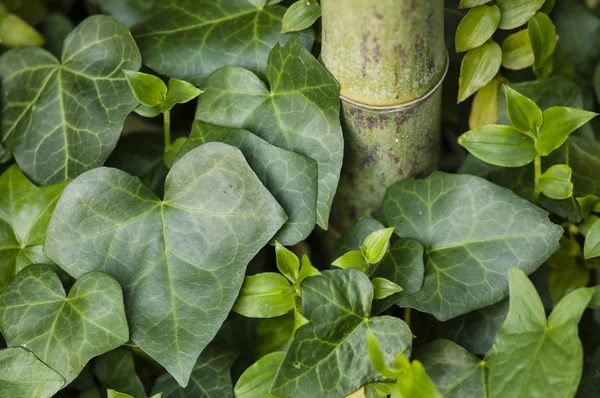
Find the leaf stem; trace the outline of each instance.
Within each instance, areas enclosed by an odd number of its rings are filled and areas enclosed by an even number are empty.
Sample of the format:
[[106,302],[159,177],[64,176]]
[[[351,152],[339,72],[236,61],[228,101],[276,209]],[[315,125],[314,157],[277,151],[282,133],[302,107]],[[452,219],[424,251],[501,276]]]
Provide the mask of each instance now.
[[166,152],[170,149],[171,145],[170,128],[170,110],[168,110],[163,113],[164,119],[164,151]]
[[541,176],[542,172],[540,171],[542,170],[541,165],[541,156],[539,153],[535,155],[534,162],[534,195],[533,200],[534,204],[538,204],[539,202],[541,191],[540,183],[539,183]]
[[411,324],[411,308],[407,307],[404,311],[404,321],[410,328]]

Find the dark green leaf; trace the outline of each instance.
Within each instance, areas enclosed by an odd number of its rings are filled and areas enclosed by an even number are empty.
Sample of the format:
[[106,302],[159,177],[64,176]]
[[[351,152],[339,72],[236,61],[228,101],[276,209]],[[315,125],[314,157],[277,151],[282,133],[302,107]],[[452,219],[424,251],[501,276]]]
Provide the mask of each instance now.
[[560,242],[561,248],[549,258],[546,263],[548,275],[547,282],[549,296],[554,307],[566,294],[575,289],[587,286],[590,276],[589,271],[580,264],[580,260],[582,255],[579,243],[574,239],[563,237]]
[[64,183],[42,188],[36,186],[26,178],[15,164],[3,173],[0,179],[0,294],[18,272],[29,265],[38,263],[52,264],[51,260],[47,259],[42,252],[43,245],[46,237],[46,230],[57,201],[66,184]]
[[271,272],[266,272],[251,276],[246,276],[238,297],[233,306],[232,310],[247,317],[258,318],[271,318],[280,316],[290,311],[294,306],[294,293],[288,280],[280,274]]
[[64,378],[41,361],[31,352],[24,348],[19,347],[0,349],[0,391],[2,395],[8,398],[49,398],[59,391],[65,382]]
[[2,142],[12,151],[19,166],[34,182],[44,185],[64,181],[103,164],[117,142],[126,116],[137,104],[121,69],[139,70],[141,59],[135,43],[128,30],[109,16],[93,16],[85,20],[68,35],[65,42],[61,62],[46,50],[31,47],[11,50],[0,57],[0,74],[3,79],[4,100]]
[[236,398],[279,398],[278,396],[270,394],[269,391],[277,372],[285,357],[286,353],[281,351],[277,351],[264,356],[246,370],[239,379],[234,388],[234,393]]
[[313,25],[321,15],[321,9],[317,0],[298,0],[290,6],[284,15],[282,23],[282,32],[285,33],[299,31],[306,29]]
[[94,372],[98,380],[102,385],[103,389],[111,389],[125,393],[137,398],[144,398],[147,396],[142,383],[136,373],[133,355],[130,349],[123,347],[107,353],[97,358],[94,362]]
[[65,15],[58,13],[50,13],[40,29],[47,42],[46,46],[49,51],[57,57],[60,57],[63,49],[63,44],[67,36],[74,28],[73,22]]
[[494,346],[486,358],[489,365],[489,394],[490,398],[503,397],[524,397],[539,396],[560,398],[574,396],[581,376],[583,359],[583,350],[578,335],[578,323],[593,294],[593,289],[578,289],[568,295],[556,306],[547,320],[542,303],[533,285],[521,270],[512,269],[510,273],[510,308],[506,319],[496,336]]
[[600,220],[595,222],[591,229],[588,232],[585,240],[584,249],[584,257],[587,259],[596,257],[600,256]]
[[496,3],[501,12],[501,19],[499,25],[501,29],[511,30],[524,24],[543,6],[545,0],[497,0]]
[[597,115],[596,113],[574,108],[556,106],[545,110],[543,113],[543,123],[539,133],[539,137],[535,143],[536,149],[541,155],[546,156],[565,142],[569,134],[585,124]]
[[43,21],[47,13],[47,8],[44,4],[44,0],[2,0],[2,5],[6,7],[11,12],[19,15],[29,23],[33,25],[36,25]]
[[543,194],[552,199],[558,199],[556,200],[566,199],[572,196],[573,190],[573,185],[571,181],[572,171],[569,166],[558,164],[560,165],[554,165],[548,168],[542,175],[539,180],[540,187]]
[[292,340],[294,329],[294,314],[290,312],[282,316],[275,318],[261,319],[256,330],[256,341],[253,349],[256,358],[260,358],[272,352],[279,351],[283,351],[287,350]]
[[129,332],[123,302],[123,296],[119,284],[110,276],[101,272],[91,272],[84,275],[74,283],[67,296],[58,277],[49,265],[31,265],[19,273],[0,297],[0,324],[9,346],[21,346],[30,350],[45,363],[63,376],[67,384],[74,380],[91,358],[117,348],[129,340]]
[[148,15],[152,8],[152,7],[157,0],[102,0],[100,6],[101,11],[111,15],[128,27],[134,26],[148,18]]
[[284,46],[276,45],[270,55],[266,73],[269,87],[254,74],[244,69],[228,67],[217,70],[204,81],[201,87],[205,92],[199,97],[196,118],[211,124],[247,129],[273,145],[298,153],[316,161],[318,166],[317,224],[323,228],[327,228],[331,204],[338,183],[343,154],[343,139],[339,116],[339,88],[336,81],[302,45],[298,39],[292,39]]
[[335,242],[332,249],[332,259],[334,260],[346,253],[353,250],[359,250],[364,241],[369,234],[374,231],[385,228],[385,226],[378,221],[373,219],[367,218],[359,221],[355,224],[340,237]]
[[502,66],[508,69],[515,70],[523,69],[533,65],[534,60],[534,56],[530,41],[529,35],[527,29],[523,29],[506,37],[502,43]]
[[303,314],[310,322],[296,331],[295,337],[275,380],[271,393],[278,395],[298,397],[339,397],[348,395],[367,383],[381,380],[369,360],[367,349],[367,330],[371,330],[382,345],[386,360],[391,363],[398,352],[409,356],[412,339],[412,335],[406,324],[397,318],[385,316],[369,318],[373,293],[370,280],[364,273],[356,270],[332,270],[307,279],[302,285]]
[[554,25],[546,13],[538,12],[528,23],[528,32],[534,57],[534,71],[542,68],[552,55],[556,46],[556,33]]
[[484,5],[469,9],[471,10],[464,16],[459,25],[456,32],[456,39],[455,44],[457,52],[467,51],[483,45],[489,39],[490,39],[497,28],[500,20],[500,10],[495,6],[490,6]]
[[459,82],[459,86],[458,101],[459,103],[465,100],[478,90],[483,87],[493,79],[499,70],[502,62],[502,51],[499,45],[494,42],[489,42],[467,52],[462,61],[461,66]]
[[506,85],[503,85],[507,107],[507,113],[513,127],[519,131],[533,137],[537,137],[538,129],[542,126],[543,120],[542,110],[530,99],[521,94],[517,91]]
[[220,67],[228,65],[244,67],[264,77],[267,58],[273,46],[286,41],[290,37],[299,35],[304,46],[311,48],[315,33],[310,31],[288,34],[280,34],[285,7],[277,5],[254,4],[249,0],[173,0],[157,2],[150,16],[134,29],[134,35],[139,46],[146,65],[161,74],[185,80],[197,85],[209,74]]
[[511,267],[517,267],[531,273],[558,248],[558,241],[564,230],[549,221],[545,212],[509,191],[478,177],[435,172],[425,180],[407,180],[396,183],[386,191],[383,203],[383,210],[388,224],[395,227],[398,235],[417,239],[424,245],[427,255],[424,283],[422,289],[400,301],[400,305],[430,313],[442,321],[497,302],[505,296],[508,286],[508,272]]
[[[285,217],[282,210],[247,165],[240,151],[225,144],[209,143],[191,151],[176,163],[169,173],[165,183],[165,200],[161,201],[136,178],[116,169],[100,168],[89,172],[71,182],[59,200],[48,230],[46,248],[48,256],[73,276],[79,277],[89,271],[102,270],[115,276],[124,287],[132,342],[165,367],[182,385],[186,385],[190,374],[199,354],[214,336],[231,308],[242,283],[245,266],[283,224]],[[105,205],[106,203],[120,203],[120,208]]]

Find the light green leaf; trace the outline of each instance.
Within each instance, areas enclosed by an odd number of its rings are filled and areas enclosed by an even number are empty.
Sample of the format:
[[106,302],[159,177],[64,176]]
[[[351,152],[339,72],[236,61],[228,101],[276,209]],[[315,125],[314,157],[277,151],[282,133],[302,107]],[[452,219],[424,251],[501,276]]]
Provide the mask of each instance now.
[[200,95],[202,91],[192,84],[186,81],[172,78],[168,82],[168,90],[164,104],[162,108],[163,112],[170,110],[177,104],[184,104],[194,99]]
[[393,282],[385,278],[378,277],[371,280],[374,293],[374,299],[379,300],[384,299],[390,296],[403,290],[400,286]]
[[491,0],[460,0],[459,7],[460,9],[469,8],[470,8],[482,5],[487,3]]
[[268,393],[279,368],[284,360],[286,353],[282,351],[277,351],[269,354],[263,357],[246,369],[237,382],[234,389],[234,394],[236,398],[279,398],[279,396]]
[[404,359],[408,373],[399,378],[396,383],[396,390],[392,392],[392,396],[400,398],[406,397],[417,398],[443,398],[443,395],[439,392],[431,379],[427,374],[422,364],[416,360],[409,364],[407,359]]
[[502,43],[502,66],[508,69],[515,70],[520,70],[532,66],[534,62],[534,56],[530,40],[529,34],[527,29],[523,29],[506,37]]
[[65,382],[64,378],[41,361],[31,352],[24,348],[19,347],[0,349],[0,391],[3,396],[14,398],[50,398],[61,389]]
[[[165,198],[162,202],[136,178],[116,169],[100,168],[89,172],[71,182],[59,200],[48,229],[46,247],[49,257],[76,278],[90,271],[99,270],[111,273],[124,287],[132,342],[166,368],[180,384],[185,385],[199,354],[214,336],[231,308],[242,283],[245,266],[285,222],[283,211],[249,168],[240,151],[225,144],[209,143],[191,151],[176,163],[169,173],[165,183]],[[121,207],[106,206],[105,203],[119,203]]]
[[539,267],[558,247],[558,241],[564,230],[549,221],[547,213],[509,191],[478,177],[435,172],[425,180],[407,180],[396,183],[386,191],[383,203],[383,211],[388,224],[395,227],[397,235],[418,239],[424,246],[427,253],[423,289],[402,299],[399,304],[432,314],[439,320],[444,321],[482,307],[495,303],[505,296],[508,288],[508,269],[516,266],[529,274]]
[[45,44],[45,39],[36,29],[18,16],[14,14],[0,14],[0,42],[4,46],[12,48],[14,47],[35,46],[41,46]]
[[528,32],[534,57],[534,71],[541,77],[547,77],[545,76],[540,76],[539,73],[543,67],[550,59],[556,46],[556,34],[555,27],[548,15],[539,11],[528,23]]
[[359,251],[351,251],[346,253],[332,263],[332,265],[344,269],[356,269],[362,271],[363,273],[367,273],[369,268],[368,264],[364,258],[363,254]]
[[485,381],[487,377],[487,364],[460,346],[448,340],[442,339],[438,339],[422,348],[416,352],[415,356],[423,365],[428,375],[445,398],[486,397],[486,388]]
[[298,278],[296,281],[295,286],[299,286],[302,282],[302,281],[308,277],[318,275],[320,274],[320,271],[312,265],[307,255],[303,255],[301,263],[301,266]]
[[465,148],[472,154],[478,158],[490,164],[505,167],[517,167],[525,165],[533,161],[537,153],[533,139],[510,126],[493,124],[483,126],[479,128],[467,131],[458,138],[458,143]]
[[[137,396],[133,396],[126,393],[122,393],[111,389],[107,389],[107,398],[138,398]],[[162,396],[162,392],[160,392],[150,397],[153,398],[161,398]],[[89,395],[82,394],[78,397],[81,398],[91,398],[87,396]]]
[[574,396],[582,374],[583,350],[578,335],[578,323],[593,294],[593,289],[580,288],[568,295],[556,306],[547,321],[542,303],[533,285],[521,270],[512,269],[510,273],[510,307],[508,315],[502,327],[498,331],[493,348],[486,358],[489,365],[489,398],[504,397],[524,398],[534,396],[554,397],[559,398]]
[[293,252],[286,248],[276,241],[275,244],[276,260],[276,264],[278,269],[287,279],[293,283],[298,279],[300,267],[300,263],[298,258]]
[[499,45],[493,41],[471,50],[469,50],[462,60],[459,81],[458,103],[462,102],[478,90],[483,87],[493,79],[499,70],[502,62],[502,51]]
[[157,394],[162,392],[162,398],[233,398],[233,388],[231,376],[231,367],[237,356],[230,351],[219,347],[215,345],[209,345],[201,354],[191,372],[190,383],[187,387],[181,387],[179,382],[169,374],[164,374],[157,379],[152,389],[152,394]]
[[543,113],[543,123],[539,133],[539,137],[535,143],[536,149],[541,155],[546,156],[565,142],[569,135],[571,133],[585,124],[596,116],[596,113],[574,108],[557,106],[547,109]]
[[361,251],[366,261],[370,264],[375,264],[381,261],[387,251],[389,245],[389,241],[394,231],[394,228],[384,228],[372,232],[366,237],[361,247]]
[[370,363],[367,350],[367,330],[372,331],[380,342],[387,362],[391,362],[399,352],[409,356],[412,339],[412,335],[407,325],[398,318],[386,316],[369,318],[373,293],[369,278],[362,272],[353,269],[325,271],[304,281],[302,288],[303,314],[310,322],[298,330],[275,379],[271,393],[283,396],[337,398],[348,395],[368,383],[382,380]]
[[143,105],[149,107],[159,106],[164,103],[167,92],[167,86],[161,79],[153,75],[124,69],[123,71],[131,90],[138,101]]
[[[372,331],[368,330],[367,333],[367,342],[369,359],[374,369],[380,374],[385,377],[389,379],[397,379],[402,373],[406,369],[396,369],[394,366],[390,367],[387,362],[384,354],[379,345],[379,343],[376,337]],[[399,355],[401,356],[404,354],[400,353]]]
[[537,137],[537,133],[543,122],[542,110],[530,99],[521,94],[517,91],[506,85],[503,85],[505,96],[508,116],[514,128],[523,133],[527,134],[533,138]]
[[473,99],[471,110],[469,117],[469,128],[472,129],[478,128],[488,124],[493,124],[497,122],[498,116],[497,105],[499,88],[502,78],[496,77],[490,81],[487,85],[478,90]]
[[205,77],[217,69],[226,65],[244,67],[263,77],[269,53],[276,44],[286,42],[290,37],[299,36],[304,46],[308,48],[312,47],[314,34],[311,30],[288,34],[281,33],[283,15],[286,9],[278,5],[253,4],[251,0],[173,0],[168,2],[158,1],[150,16],[142,23],[135,27],[133,31],[146,65],[160,74],[188,81],[198,86]]
[[277,200],[286,212],[288,219],[284,227],[276,234],[275,239],[285,245],[291,246],[307,238],[314,228],[316,222],[317,190],[317,163],[306,157],[285,149],[272,145],[248,131],[235,128],[225,128],[197,121],[193,125],[192,131],[187,141],[182,147],[175,159],[179,158],[194,148],[207,142],[223,142],[237,147],[241,150],[250,166],[264,185]]
[[93,364],[96,377],[104,389],[110,389],[122,392],[130,395],[136,398],[144,398],[147,396],[143,385],[136,373],[134,359],[131,350],[125,347],[122,347],[105,354],[94,360]]
[[331,204],[338,184],[343,154],[343,138],[339,116],[340,105],[338,84],[322,65],[304,48],[298,39],[292,39],[284,46],[276,45],[270,54],[266,73],[268,85],[246,69],[227,67],[217,70],[204,81],[201,87],[205,92],[199,97],[196,119],[217,125],[247,129],[271,144],[298,153],[316,161],[318,169],[317,222],[322,228],[327,229]]
[[354,250],[359,250],[364,241],[369,234],[377,230],[385,228],[385,226],[378,221],[370,218],[366,218],[359,221],[355,224],[333,243],[331,258],[336,259],[348,252]]
[[321,8],[317,0],[298,0],[290,6],[284,15],[282,23],[282,32],[285,33],[299,31],[306,29],[313,25],[317,19],[321,17]]
[[46,235],[46,230],[57,201],[66,184],[64,183],[42,188],[36,186],[27,179],[15,164],[6,170],[0,177],[0,294],[18,272],[29,265],[38,263],[51,264],[53,263],[43,255],[42,250]]
[[238,297],[233,306],[232,310],[247,317],[258,318],[270,318],[282,315],[294,308],[294,292],[288,280],[283,276],[277,273],[270,272],[266,272],[251,276],[246,276]]
[[571,181],[572,171],[570,167],[566,165],[558,164],[550,167],[544,172],[540,178],[539,182],[542,193],[548,197],[554,199],[566,199],[572,196],[573,190],[573,184]]
[[20,272],[0,297],[0,325],[9,347],[21,346],[30,350],[45,363],[63,376],[67,384],[74,380],[91,358],[117,348],[129,340],[129,332],[123,302],[123,296],[119,284],[110,276],[101,272],[89,272],[76,281],[67,295],[58,277],[49,265],[31,265]]
[[31,47],[10,50],[0,57],[0,72],[4,88],[2,142],[12,151],[19,166],[34,182],[44,185],[65,181],[95,167],[102,165],[116,144],[126,116],[137,104],[121,69],[139,70],[141,59],[136,45],[127,28],[108,16],[91,16],[73,30],[66,38],[61,63],[47,50]]
[[293,337],[295,322],[295,315],[291,311],[281,317],[260,319],[256,329],[256,340],[253,348],[254,358],[260,358],[272,352],[279,351],[286,351],[291,343]]
[[584,245],[584,257],[587,259],[596,257],[600,256],[600,221],[596,221],[592,227],[587,233]]
[[586,195],[581,197],[577,197],[576,199],[581,209],[582,215],[584,218],[588,216],[593,212],[596,207],[600,202],[600,197],[592,194],[590,195]]
[[542,6],[546,0],[496,0],[496,6],[501,10],[501,19],[499,24],[499,28],[507,30],[513,29],[522,25],[529,21]]
[[461,21],[457,29],[455,44],[457,52],[467,51],[483,45],[489,39],[490,39],[497,28],[500,20],[500,10],[495,6],[482,5],[477,7],[471,8]]
[[539,11],[549,15],[555,6],[556,0],[545,0],[543,5],[540,9]]

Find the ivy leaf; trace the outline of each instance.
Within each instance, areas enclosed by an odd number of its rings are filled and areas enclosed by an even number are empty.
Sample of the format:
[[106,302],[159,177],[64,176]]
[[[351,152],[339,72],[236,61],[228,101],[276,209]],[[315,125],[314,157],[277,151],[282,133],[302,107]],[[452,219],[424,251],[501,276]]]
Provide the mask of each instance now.
[[221,68],[209,76],[200,86],[205,92],[199,97],[196,119],[212,124],[246,129],[273,145],[298,153],[316,161],[318,166],[317,225],[327,229],[331,204],[338,184],[343,154],[343,139],[339,116],[340,105],[338,84],[322,65],[304,48],[299,39],[292,39],[284,46],[276,45],[270,53],[266,74],[269,87],[254,74],[244,69],[231,67]]
[[0,177],[0,294],[18,272],[29,265],[38,263],[51,264],[53,263],[43,255],[42,249],[46,236],[46,230],[57,201],[66,184],[64,183],[42,188],[36,186],[27,179],[16,165],[12,165]]
[[55,395],[62,387],[65,382],[64,378],[41,361],[31,352],[24,348],[19,347],[0,349],[0,390],[4,396],[12,398],[49,398]]
[[587,111],[581,109],[557,106],[545,110],[543,113],[543,123],[539,133],[539,137],[535,143],[536,149],[542,156],[546,156],[563,144],[571,133],[585,124],[596,116],[596,113]]
[[398,182],[388,189],[383,201],[383,211],[388,224],[395,227],[398,235],[419,240],[425,247],[427,260],[423,288],[416,293],[403,298],[398,304],[432,314],[439,320],[444,321],[498,301],[505,296],[508,286],[508,272],[510,267],[517,267],[529,273],[533,272],[559,247],[558,241],[564,230],[549,221],[547,213],[509,191],[478,177],[435,172],[425,180],[407,180]]
[[472,8],[466,14],[461,21],[457,29],[455,44],[457,53],[470,50],[480,46],[490,39],[497,28],[500,20],[500,10],[495,6],[489,6],[485,5]]
[[317,162],[288,150],[276,147],[248,131],[235,128],[226,128],[208,124],[197,120],[193,125],[192,131],[188,139],[177,154],[176,160],[194,148],[207,142],[223,142],[238,147],[244,155],[247,161],[263,184],[272,194],[288,214],[288,220],[283,228],[276,234],[275,239],[283,245],[291,246],[305,239],[313,231],[316,220],[317,182]]
[[459,81],[458,103],[462,102],[478,90],[488,84],[495,76],[500,68],[502,60],[502,51],[499,45],[493,41],[471,50],[469,50],[462,60]]
[[136,373],[134,360],[132,352],[128,348],[122,347],[105,354],[97,358],[94,362],[94,372],[104,389],[111,389],[125,393],[137,398],[143,398],[147,396],[143,385]]
[[74,380],[91,358],[116,348],[128,341],[129,333],[123,302],[123,296],[119,284],[109,275],[99,272],[90,272],[78,279],[67,295],[58,277],[49,265],[31,265],[20,272],[0,297],[0,324],[9,346],[22,346],[27,348],[64,378],[67,384]]
[[237,356],[230,351],[222,349],[215,345],[209,345],[201,354],[191,373],[191,384],[184,388],[180,386],[178,381],[169,374],[164,374],[157,379],[152,389],[152,394],[157,394],[162,392],[162,398],[211,398],[215,397],[224,398],[233,398],[233,388],[230,371],[232,365]]
[[561,300],[552,312],[547,321],[542,303],[533,285],[521,270],[513,269],[510,272],[510,307],[508,315],[503,325],[497,333],[494,346],[486,358],[489,364],[489,394],[490,398],[501,397],[528,397],[532,396],[561,397],[574,396],[582,374],[583,350],[578,335],[578,323],[593,294],[593,289],[581,288],[574,291]]
[[428,375],[445,398],[482,397],[486,397],[486,388],[485,381],[487,377],[487,364],[460,346],[448,340],[442,339],[438,339],[422,348],[416,352],[415,356],[423,365]]
[[367,350],[367,330],[372,330],[384,349],[386,361],[391,362],[399,352],[409,356],[412,339],[411,331],[404,322],[397,318],[386,316],[369,318],[373,296],[373,290],[369,278],[360,271],[351,269],[323,271],[320,275],[309,278],[302,284],[303,314],[310,322],[297,330],[294,338],[281,367],[278,372],[270,392],[276,395],[302,397],[338,397],[348,395],[367,383],[382,380],[371,364]]
[[20,168],[36,183],[45,185],[64,181],[103,164],[117,142],[126,116],[137,104],[121,69],[139,70],[141,59],[136,45],[127,28],[109,16],[91,16],[73,30],[65,40],[61,63],[45,49],[30,47],[10,50],[0,57],[0,74],[3,80],[3,124],[2,141],[13,154]]
[[502,43],[502,66],[508,69],[515,70],[520,70],[532,66],[534,61],[534,56],[530,40],[529,34],[527,29],[523,29],[506,37]]
[[360,247],[369,234],[377,230],[385,228],[385,226],[378,221],[370,218],[360,220],[356,223],[339,238],[335,242],[332,248],[332,259],[334,260],[340,257],[350,251],[360,250]]
[[283,16],[286,8],[278,5],[255,4],[250,0],[173,0],[157,2],[152,11],[151,16],[133,30],[137,42],[146,65],[160,74],[188,81],[195,85],[200,84],[205,77],[215,70],[225,65],[244,67],[261,76],[265,74],[265,67],[269,53],[275,45],[286,41],[291,37],[300,37],[304,46],[311,48],[315,34],[311,30],[288,34],[281,33]]
[[[71,182],[59,200],[48,229],[46,247],[48,256],[76,279],[87,272],[100,270],[112,274],[124,287],[128,317],[131,329],[131,341],[166,368],[184,387],[200,352],[211,341],[230,310],[242,283],[245,266],[284,223],[285,217],[282,210],[248,166],[239,150],[225,144],[209,143],[191,151],[176,163],[169,173],[165,183],[165,198],[162,202],[136,178],[116,169],[101,168],[90,171]],[[106,203],[120,203],[120,208],[105,205]]]
[[279,351],[268,354],[261,358],[247,369],[241,376],[235,386],[234,391],[235,398],[280,398],[280,397],[269,393],[270,388],[277,373],[285,357],[286,353],[282,351]]
[[499,23],[499,28],[507,30],[513,29],[522,25],[529,21],[542,6],[546,0],[496,0],[496,6],[500,9],[501,15],[501,19]]

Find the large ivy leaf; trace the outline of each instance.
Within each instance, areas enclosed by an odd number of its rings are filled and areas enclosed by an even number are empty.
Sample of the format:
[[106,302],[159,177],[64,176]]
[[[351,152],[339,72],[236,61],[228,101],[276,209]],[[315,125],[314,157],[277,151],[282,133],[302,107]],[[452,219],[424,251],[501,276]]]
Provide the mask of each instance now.
[[578,336],[578,323],[593,295],[594,289],[580,288],[567,295],[554,309],[547,320],[542,303],[533,285],[522,271],[513,268],[510,273],[510,307],[506,320],[498,332],[492,350],[486,359],[489,364],[489,394],[490,398],[503,397],[521,398],[536,396],[563,398],[574,396],[581,377],[583,364],[583,349]]
[[15,347],[0,350],[0,392],[3,396],[13,398],[50,398],[61,389],[65,381],[62,376],[53,370],[37,358],[33,353],[22,347]]
[[97,358],[94,362],[94,372],[98,380],[102,385],[102,390],[110,389],[131,395],[136,398],[142,398],[146,397],[144,386],[136,374],[134,359],[131,350],[124,347],[122,347],[105,354]]
[[89,272],[74,283],[67,296],[58,277],[49,265],[31,265],[20,272],[0,297],[0,324],[9,346],[23,346],[30,350],[39,358],[62,376],[67,384],[74,380],[91,358],[112,350],[127,342],[130,336],[124,310],[123,297],[119,284],[109,275],[99,272]]
[[66,184],[63,183],[43,188],[37,187],[26,178],[16,165],[13,165],[0,176],[0,294],[19,271],[29,265],[39,263],[52,264],[52,262],[43,255],[42,250],[50,217],[60,195]]
[[94,16],[87,19],[74,29],[65,40],[61,63],[47,50],[36,47],[29,47],[10,50],[0,57],[0,75],[3,80],[3,86],[2,141],[13,154],[21,169],[35,182],[43,185],[65,181],[95,167],[102,165],[115,146],[126,116],[137,104],[122,72],[122,68],[137,70],[141,67],[141,59],[136,45],[127,28],[109,16]]
[[382,380],[371,364],[367,350],[367,331],[371,330],[376,336],[385,354],[387,361],[392,362],[396,354],[403,352],[406,356],[410,355],[412,335],[407,325],[398,318],[387,316],[369,318],[373,296],[373,290],[369,279],[363,272],[353,269],[324,271],[320,275],[308,278],[302,284],[303,314],[310,322],[297,330],[293,341],[275,379],[271,393],[277,395],[299,397],[340,397],[348,395],[367,383]]
[[335,242],[332,248],[331,262],[332,262],[347,252],[360,249],[366,237],[372,232],[386,227],[375,219],[366,218],[358,221],[339,238]]
[[[124,288],[132,342],[164,366],[182,386],[186,385],[199,354],[215,335],[231,308],[242,283],[246,265],[273,236],[285,222],[284,212],[249,167],[239,149],[220,143],[209,143],[193,150],[177,162],[168,174],[165,184],[165,198],[162,202],[136,178],[116,169],[100,168],[84,174],[69,184],[58,203],[48,229],[46,247],[49,257],[74,277],[79,277],[89,271],[102,270],[114,276]],[[108,205],[119,202],[119,207]]]
[[435,172],[425,180],[407,180],[398,182],[388,189],[383,201],[383,211],[389,226],[395,227],[398,235],[419,240],[425,247],[427,260],[423,288],[416,293],[403,298],[399,304],[432,314],[438,319],[443,321],[495,303],[506,295],[508,288],[508,272],[511,267],[517,267],[529,273],[533,272],[559,247],[558,242],[563,230],[549,221],[547,213],[511,192],[478,177]]
[[269,57],[266,74],[268,86],[251,72],[241,68],[227,67],[215,71],[200,85],[204,92],[199,98],[196,119],[218,125],[247,129],[273,145],[296,152],[317,161],[318,168],[317,224],[327,229],[330,208],[339,178],[343,154],[343,139],[339,116],[340,103],[338,83],[317,60],[304,48],[298,39],[292,39],[284,46],[275,46]]
[[139,46],[146,65],[162,74],[192,82],[196,85],[200,84],[203,78],[218,68],[228,65],[243,67],[263,76],[268,55],[273,46],[293,36],[299,36],[306,47],[311,48],[314,37],[312,30],[289,34],[281,33],[283,16],[286,8],[278,5],[265,5],[266,1],[246,0],[158,0],[150,17],[134,29],[134,35]]
[[230,370],[236,356],[233,352],[221,349],[213,345],[209,345],[201,354],[192,370],[191,377],[191,383],[185,388],[181,387],[175,379],[170,374],[164,374],[158,378],[153,387],[151,395],[162,392],[162,398],[233,398],[233,388]]
[[246,130],[211,125],[197,120],[193,125],[191,134],[178,153],[177,158],[181,157],[194,148],[207,142],[220,141],[237,147],[241,150],[250,166],[264,185],[272,194],[286,212],[288,219],[285,226],[276,234],[275,239],[284,245],[291,246],[305,239],[313,231],[316,220],[317,172],[317,163],[306,157],[272,145]]
[[486,398],[486,387],[485,382],[487,375],[487,364],[463,348],[450,341],[442,339],[438,339],[422,348],[416,352],[415,356],[423,365],[428,375],[445,398],[461,398],[466,397],[475,398],[479,397]]

